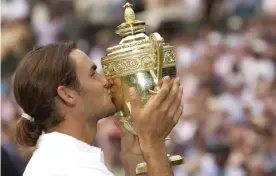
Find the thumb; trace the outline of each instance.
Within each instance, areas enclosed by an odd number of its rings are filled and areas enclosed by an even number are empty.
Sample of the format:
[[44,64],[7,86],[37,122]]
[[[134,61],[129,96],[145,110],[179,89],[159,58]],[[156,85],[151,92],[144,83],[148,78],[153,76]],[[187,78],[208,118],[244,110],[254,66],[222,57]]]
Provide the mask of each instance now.
[[140,102],[140,98],[135,88],[133,87],[131,87],[129,91],[130,97],[131,112],[132,111],[133,111],[140,107],[140,103],[138,102]]

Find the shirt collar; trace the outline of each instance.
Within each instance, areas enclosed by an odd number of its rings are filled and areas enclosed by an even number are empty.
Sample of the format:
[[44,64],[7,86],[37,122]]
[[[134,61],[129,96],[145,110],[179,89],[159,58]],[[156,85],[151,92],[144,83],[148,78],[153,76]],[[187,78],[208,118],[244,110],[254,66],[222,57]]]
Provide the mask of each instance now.
[[63,150],[64,149],[74,150],[79,152],[86,153],[84,152],[90,153],[97,156],[97,158],[99,158],[101,162],[105,162],[103,160],[103,153],[101,149],[90,145],[73,137],[62,133],[56,132],[52,132],[50,133],[46,133],[42,135],[39,139],[38,144],[38,148],[52,148],[59,149],[59,148]]

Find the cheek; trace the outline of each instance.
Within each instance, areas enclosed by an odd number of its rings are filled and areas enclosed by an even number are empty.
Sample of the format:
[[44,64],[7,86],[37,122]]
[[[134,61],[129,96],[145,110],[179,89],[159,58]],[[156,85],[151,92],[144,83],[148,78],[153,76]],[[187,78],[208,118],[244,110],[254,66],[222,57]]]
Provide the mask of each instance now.
[[101,102],[101,97],[102,99],[105,95],[105,90],[103,86],[100,82],[94,82],[92,85],[92,83],[86,88],[87,96],[88,98],[89,96],[89,99],[94,101],[95,104],[99,102],[100,100]]
[[107,92],[105,88],[104,87],[104,78],[103,80],[99,74],[98,76],[98,74],[93,77],[88,77],[87,79],[83,80],[81,86],[83,89],[84,94],[84,98],[86,98],[90,105],[91,103],[96,105],[98,103],[102,102],[104,98],[107,94]]
[[83,111],[86,111],[86,108],[85,104],[87,104],[87,99],[86,101],[85,96],[82,91],[81,96],[79,96],[76,100],[76,104],[79,108],[80,109]]

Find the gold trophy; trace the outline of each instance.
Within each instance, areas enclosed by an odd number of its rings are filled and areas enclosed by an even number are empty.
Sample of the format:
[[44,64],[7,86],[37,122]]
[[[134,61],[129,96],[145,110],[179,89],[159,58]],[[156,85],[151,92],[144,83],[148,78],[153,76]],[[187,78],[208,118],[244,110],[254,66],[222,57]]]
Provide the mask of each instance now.
[[[116,115],[119,117],[122,124],[128,131],[134,135],[136,135],[136,133],[132,126],[130,117],[131,109],[129,98],[129,87],[135,87],[139,94],[141,106],[145,105],[152,95],[156,93],[159,90],[158,83],[161,78],[168,75],[172,77],[176,77],[176,59],[174,49],[174,47],[168,44],[164,43],[163,38],[157,33],[153,33],[148,36],[145,34],[146,24],[142,21],[136,20],[134,11],[131,7],[132,5],[128,3],[124,4],[125,11],[124,15],[126,21],[117,27],[116,33],[122,37],[123,37],[119,44],[115,46],[107,48],[107,54],[102,58],[101,62],[103,69],[103,71],[110,85],[112,85],[113,101],[116,106],[118,111]],[[183,159],[180,155],[173,156],[167,155],[171,165],[177,165],[182,164]],[[138,164],[136,168],[136,174],[140,174],[147,173],[147,166],[145,162]]]

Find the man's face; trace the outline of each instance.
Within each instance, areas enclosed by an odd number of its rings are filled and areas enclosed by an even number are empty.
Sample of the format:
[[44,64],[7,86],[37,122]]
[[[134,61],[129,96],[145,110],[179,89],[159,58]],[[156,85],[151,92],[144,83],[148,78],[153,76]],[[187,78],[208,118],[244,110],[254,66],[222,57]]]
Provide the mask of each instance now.
[[113,115],[116,111],[115,107],[111,100],[111,92],[107,83],[107,81],[103,75],[97,73],[96,69],[97,67],[87,55],[80,50],[76,49],[69,54],[75,63],[76,72],[80,85],[80,92],[77,98],[78,105],[88,119],[94,118],[99,119]]

